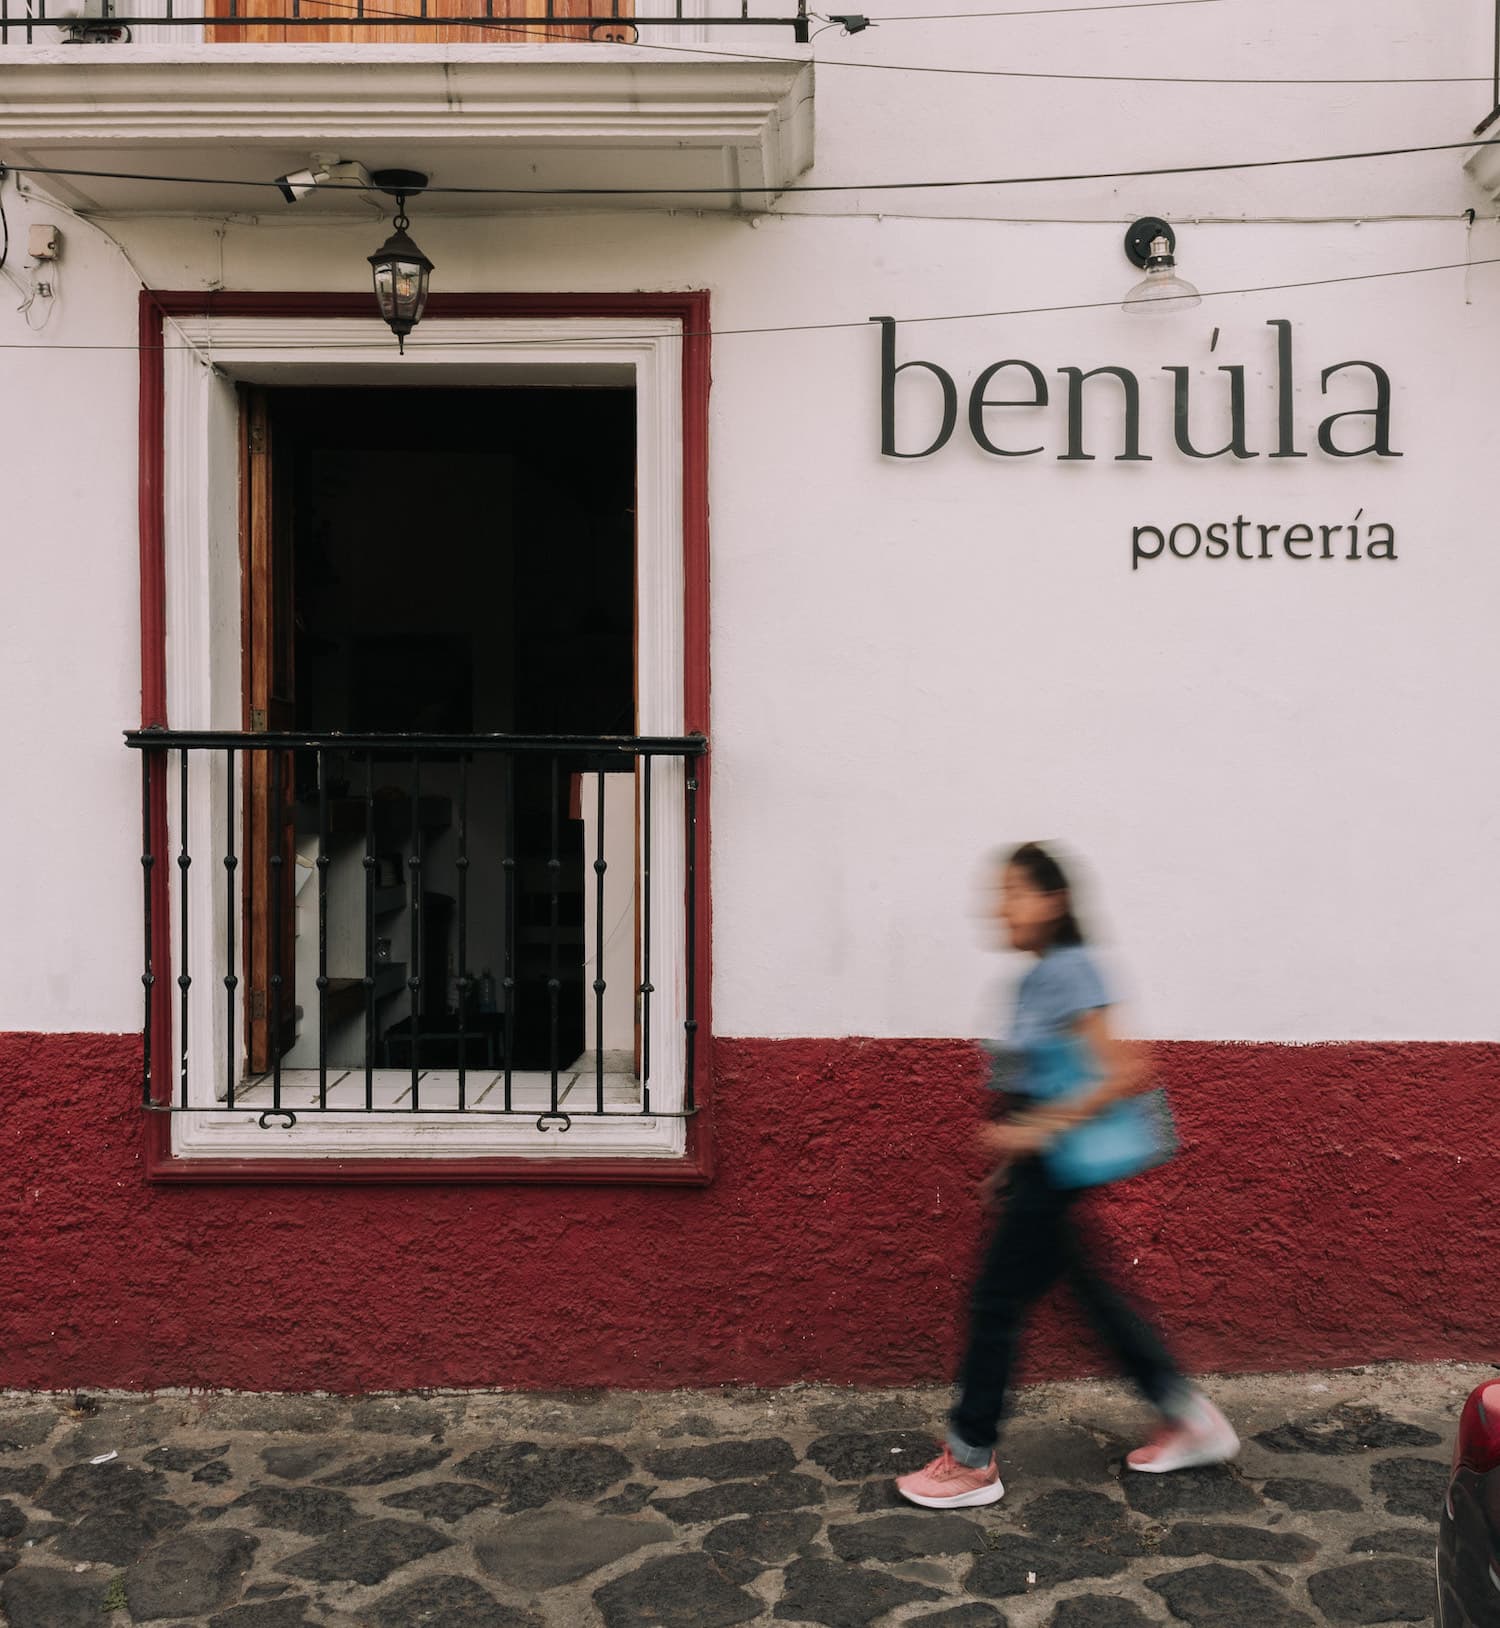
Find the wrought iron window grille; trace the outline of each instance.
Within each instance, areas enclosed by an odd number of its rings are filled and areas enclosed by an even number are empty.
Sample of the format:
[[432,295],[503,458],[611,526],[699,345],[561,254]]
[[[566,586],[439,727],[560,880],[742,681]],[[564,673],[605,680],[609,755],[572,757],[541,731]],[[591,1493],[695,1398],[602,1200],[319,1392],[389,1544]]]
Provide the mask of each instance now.
[[[149,1112],[254,1114],[262,1130],[321,1114],[533,1117],[538,1132],[567,1132],[575,1118],[691,1118],[694,1114],[700,762],[709,748],[704,736],[659,737],[199,732],[150,728],[126,733],[126,744],[141,754],[144,1046],[141,1105]],[[679,769],[685,854],[685,956],[679,970],[684,1065],[680,1108],[652,1105],[653,970],[653,798],[653,764]],[[620,1107],[605,1040],[607,907],[606,780],[634,776],[634,1048],[628,1082],[634,1102]],[[194,989],[201,978],[192,905],[197,888],[221,889],[222,953],[215,968],[222,998],[222,1082],[209,1101],[194,1072]],[[288,1068],[286,1034],[301,1014],[286,962],[289,859],[314,871],[316,1068]],[[422,911],[433,907],[423,876],[435,828],[451,832],[456,953],[455,1004],[434,1018],[434,980],[448,993],[448,966],[431,967]],[[570,794],[592,799],[571,824],[593,823],[593,857],[580,851],[581,903],[593,912],[593,964],[564,962],[564,848]],[[519,946],[522,900],[544,916],[531,937],[546,953],[545,975],[532,977],[532,1009],[545,1005],[545,1066],[528,1074],[514,1066],[523,975]],[[336,837],[354,846],[363,964],[352,978],[329,970]],[[396,967],[381,959],[378,918],[391,830],[401,831],[409,927],[407,963]],[[474,905],[486,899],[503,927],[497,1012],[487,1010],[471,958]],[[500,851],[479,852],[474,829],[476,763],[498,760],[503,776]],[[593,1045],[570,1062],[562,1003],[569,982],[592,1004]],[[259,875],[265,990],[253,990],[243,948],[257,883]],[[201,829],[205,799],[218,834],[218,876],[195,876],[194,823]],[[330,1033],[362,1020],[362,1055],[350,1063],[330,1058]],[[288,851],[286,808],[293,808],[315,853],[310,863]],[[533,801],[529,831],[518,814],[518,777],[545,788],[544,808]],[[265,1067],[246,1066],[253,1023],[260,1023]],[[259,854],[245,848],[257,822],[246,817],[250,796],[260,798]],[[391,996],[408,1000],[408,1025],[389,1019]],[[527,895],[522,869],[547,879]],[[477,1048],[489,1048],[491,1066],[471,1062]],[[430,1066],[441,1047],[457,1066]],[[437,1073],[450,1100],[433,1100]],[[388,1102],[397,1072],[403,1101]]]
[[595,40],[607,43],[638,43],[644,30],[678,31],[691,26],[729,26],[791,31],[797,44],[809,42],[810,17],[805,0],[776,16],[752,15],[749,0],[708,0],[705,11],[688,13],[685,0],[671,0],[662,12],[642,16],[622,7],[621,0],[593,0],[580,11],[566,11],[566,0],[543,0],[540,11],[516,12],[503,0],[450,0],[461,9],[446,13],[437,8],[443,0],[414,0],[412,11],[395,10],[390,0],[222,0],[222,10],[211,14],[199,0],[165,0],[161,15],[141,15],[129,0],[0,0],[0,45],[10,43],[13,34],[21,43],[125,43],[136,38],[149,42],[154,31],[186,25],[224,31],[230,36],[265,27],[303,30],[332,27],[367,31],[380,28],[497,30],[543,41]]

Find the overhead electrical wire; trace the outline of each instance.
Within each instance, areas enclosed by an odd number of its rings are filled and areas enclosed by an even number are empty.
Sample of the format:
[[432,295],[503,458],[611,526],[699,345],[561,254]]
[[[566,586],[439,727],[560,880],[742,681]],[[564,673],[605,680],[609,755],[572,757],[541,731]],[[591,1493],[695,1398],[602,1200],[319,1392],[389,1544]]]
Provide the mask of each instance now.
[[872,24],[958,20],[979,20],[1016,16],[1047,16],[1084,13],[1155,9],[1196,5],[1217,5],[1230,3],[1230,0],[1109,0],[1110,3],[930,14],[926,15],[912,14],[893,15],[867,14],[867,21]]
[[[1160,84],[1216,86],[1288,86],[1493,84],[1493,75],[1431,76],[1206,76],[1106,74],[858,61],[846,58],[778,56],[760,52],[739,52],[707,47],[655,43],[624,46],[628,50],[644,50],[793,65],[810,63],[818,68],[845,68],[854,70],[1007,79],[1097,83]],[[592,44],[615,44],[620,42],[588,41]],[[548,36],[560,40],[561,35]]]
[[[776,186],[717,186],[519,187],[432,185],[408,195],[413,198],[425,195],[536,197],[657,196],[742,196],[748,193],[784,195],[965,189],[1143,178],[1348,162],[1464,150],[1500,144],[1500,136],[1463,141],[1371,149],[1349,152],[1194,164],[1153,166],[1131,169],[955,179],[826,183],[792,183]],[[278,182],[238,178],[113,171],[25,164],[11,167],[15,174],[84,179],[149,182],[155,184],[208,185],[280,192]],[[369,193],[371,187],[329,182],[315,190]]]
[[[1220,289],[1199,289],[1202,300],[1378,281],[1500,265],[1500,255],[1429,265]],[[894,319],[905,325],[968,322],[1118,308],[1119,298],[1016,308],[901,317]],[[826,322],[763,325],[677,332],[666,330],[654,337],[666,339],[745,337],[865,329],[874,317]],[[0,349],[43,349],[92,352],[195,351],[203,361],[205,345],[211,361],[213,342],[210,337],[200,344],[145,346],[137,344],[62,344],[33,347],[13,342],[0,342]],[[408,345],[417,351],[482,350],[534,349],[535,339],[465,340],[434,340],[425,337],[409,339]],[[265,349],[283,353],[301,349],[318,351],[368,349],[370,341],[356,339],[332,344],[319,341],[300,342],[284,334],[259,345],[233,344],[235,351]],[[591,337],[569,338],[548,338],[548,346],[596,343]],[[214,291],[206,291],[202,319],[212,320]],[[444,320],[440,312],[428,314],[428,322]]]

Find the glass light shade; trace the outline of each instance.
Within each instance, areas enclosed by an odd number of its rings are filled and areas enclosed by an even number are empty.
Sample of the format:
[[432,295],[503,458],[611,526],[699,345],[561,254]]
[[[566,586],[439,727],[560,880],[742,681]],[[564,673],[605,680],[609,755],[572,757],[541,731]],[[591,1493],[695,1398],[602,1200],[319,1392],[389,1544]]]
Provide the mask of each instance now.
[[1176,274],[1174,260],[1167,238],[1159,237],[1153,240],[1144,278],[1129,290],[1122,303],[1122,309],[1128,313],[1142,315],[1157,315],[1201,305],[1201,296],[1194,286]]
[[398,226],[386,243],[368,258],[372,271],[374,290],[381,316],[396,335],[404,354],[404,339],[421,319],[427,301],[430,275],[433,265],[402,227]]

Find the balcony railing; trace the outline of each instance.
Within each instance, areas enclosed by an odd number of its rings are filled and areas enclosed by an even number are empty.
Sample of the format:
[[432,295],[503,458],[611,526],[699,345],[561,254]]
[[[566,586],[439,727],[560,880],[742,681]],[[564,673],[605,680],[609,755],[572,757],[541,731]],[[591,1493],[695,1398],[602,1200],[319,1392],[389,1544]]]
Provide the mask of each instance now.
[[804,0],[776,15],[753,14],[748,0],[707,0],[689,10],[690,0],[667,0],[643,14],[628,0],[457,0],[220,0],[207,11],[202,0],[155,0],[144,15],[134,0],[0,0],[0,44],[118,43],[162,37],[179,38],[182,27],[201,27],[209,40],[250,42],[267,39],[370,38],[434,40],[638,43],[644,32],[661,31],[666,39],[687,27],[743,27],[791,31],[797,43],[809,41],[809,14]]
[[[150,729],[126,735],[142,762],[144,1107],[159,1113],[232,1113],[288,1129],[307,1115],[499,1115],[534,1119],[538,1130],[566,1131],[576,1116],[684,1118],[694,1112],[700,760],[708,749],[704,737],[569,737],[180,732]],[[673,1075],[653,1102],[653,1024]]]

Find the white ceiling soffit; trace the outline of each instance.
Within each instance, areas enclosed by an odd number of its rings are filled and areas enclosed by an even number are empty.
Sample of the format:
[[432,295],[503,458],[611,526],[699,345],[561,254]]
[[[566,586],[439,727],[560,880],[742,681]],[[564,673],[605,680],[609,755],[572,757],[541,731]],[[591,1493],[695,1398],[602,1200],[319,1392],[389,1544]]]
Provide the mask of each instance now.
[[510,208],[582,208],[665,203],[700,209],[756,209],[806,170],[813,156],[813,66],[810,62],[673,57],[644,48],[520,45],[185,45],[158,47],[125,44],[0,50],[0,160],[19,168],[80,169],[207,178],[204,184],[34,176],[34,184],[75,209],[112,214],[366,213],[370,197],[323,188],[291,206],[275,191],[225,183],[262,182],[309,167],[316,153],[360,162],[368,169],[402,168],[426,171],[433,187],[683,188],[680,198],[428,194],[422,212],[489,213]]

